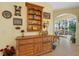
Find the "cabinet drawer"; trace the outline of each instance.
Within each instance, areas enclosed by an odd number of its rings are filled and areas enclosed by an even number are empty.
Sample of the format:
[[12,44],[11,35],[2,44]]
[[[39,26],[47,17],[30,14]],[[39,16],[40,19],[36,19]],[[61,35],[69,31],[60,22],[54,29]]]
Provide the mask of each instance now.
[[42,38],[36,38],[35,40],[34,38],[34,43],[42,42]]
[[34,54],[32,53],[27,53],[29,54],[25,53],[27,54],[20,54],[20,56],[32,56]]
[[48,43],[43,44],[43,48],[45,46],[52,46],[50,42]]
[[29,56],[33,55],[33,50],[29,50],[29,51],[20,52],[20,56]]
[[51,41],[52,40],[51,37],[44,37],[43,40],[43,42],[47,41]]
[[33,39],[27,39],[19,41],[19,44],[26,44],[33,43]]
[[34,49],[33,44],[28,44],[30,45],[23,45],[19,47],[19,51],[22,52],[28,51]]
[[43,40],[43,42],[48,41],[48,37],[44,37]]

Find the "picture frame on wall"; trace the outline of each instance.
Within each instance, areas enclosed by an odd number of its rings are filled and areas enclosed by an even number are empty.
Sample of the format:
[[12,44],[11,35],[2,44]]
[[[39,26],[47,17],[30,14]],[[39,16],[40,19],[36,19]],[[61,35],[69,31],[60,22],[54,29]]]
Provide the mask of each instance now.
[[13,25],[22,25],[22,19],[20,18],[13,18]]
[[46,12],[43,12],[43,18],[46,19],[50,19],[51,17],[50,13]]

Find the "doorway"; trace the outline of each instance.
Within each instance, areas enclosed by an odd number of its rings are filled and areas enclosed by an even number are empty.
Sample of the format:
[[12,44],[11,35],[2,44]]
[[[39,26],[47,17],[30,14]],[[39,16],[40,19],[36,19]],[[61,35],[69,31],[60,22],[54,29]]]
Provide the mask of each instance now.
[[[63,40],[65,37],[65,43],[67,40],[67,42],[75,44],[76,42],[76,37],[75,39],[76,31],[76,25],[77,17],[75,15],[67,13],[63,13],[65,14],[58,15],[55,19],[54,24],[54,33],[60,37],[60,40],[63,36]],[[62,39],[60,42],[61,44]]]

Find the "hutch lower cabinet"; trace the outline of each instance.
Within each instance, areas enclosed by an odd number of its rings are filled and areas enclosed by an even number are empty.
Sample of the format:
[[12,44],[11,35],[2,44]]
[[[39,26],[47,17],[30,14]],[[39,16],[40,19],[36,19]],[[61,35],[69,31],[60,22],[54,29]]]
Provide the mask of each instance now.
[[52,36],[50,35],[43,36],[39,35],[41,36],[37,35],[34,35],[32,36],[18,37],[16,39],[16,55],[19,56],[28,56],[39,55],[53,51],[52,50]]

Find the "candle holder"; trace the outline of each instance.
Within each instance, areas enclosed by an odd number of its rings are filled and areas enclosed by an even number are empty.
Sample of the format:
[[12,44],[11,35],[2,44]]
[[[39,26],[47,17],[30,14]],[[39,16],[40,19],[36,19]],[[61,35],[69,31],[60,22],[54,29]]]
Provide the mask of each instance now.
[[22,37],[24,37],[24,32],[26,31],[22,30],[21,29]]

